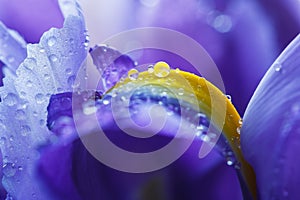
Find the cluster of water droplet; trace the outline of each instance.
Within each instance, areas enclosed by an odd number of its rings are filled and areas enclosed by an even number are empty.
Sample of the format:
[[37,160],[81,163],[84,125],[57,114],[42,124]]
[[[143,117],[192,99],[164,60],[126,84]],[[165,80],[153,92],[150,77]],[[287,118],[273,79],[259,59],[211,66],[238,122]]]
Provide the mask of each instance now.
[[106,45],[98,45],[91,49],[90,48],[90,53],[93,59],[93,62],[97,68],[101,75],[103,88],[101,90],[106,91],[112,87],[131,69],[135,67],[134,61],[128,56],[127,55],[123,55],[118,51]]

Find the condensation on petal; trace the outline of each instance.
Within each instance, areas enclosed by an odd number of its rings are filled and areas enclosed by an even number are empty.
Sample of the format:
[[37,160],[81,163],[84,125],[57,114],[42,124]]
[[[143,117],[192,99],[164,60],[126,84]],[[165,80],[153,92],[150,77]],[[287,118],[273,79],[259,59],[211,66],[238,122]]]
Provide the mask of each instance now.
[[[51,199],[55,198],[43,190],[42,186],[36,178],[34,173],[35,163],[39,156],[38,147],[50,141],[52,133],[47,129],[47,108],[51,94],[67,91],[71,91],[79,85],[76,82],[77,72],[84,62],[87,52],[85,44],[86,40],[86,32],[83,17],[67,13],[64,25],[63,29],[51,29],[42,36],[39,44],[32,44],[27,46],[27,57],[17,70],[15,76],[11,73],[7,74],[3,81],[4,85],[0,90],[0,95],[3,100],[0,104],[1,133],[1,137],[5,138],[1,144],[1,149],[4,159],[4,164],[7,164],[7,172],[10,172],[10,166],[17,171],[13,173],[8,173],[4,177],[3,181],[5,188],[12,197],[18,199],[30,199],[34,198],[43,199]],[[75,6],[74,9],[80,12],[76,1],[69,1]]]
[[257,181],[259,192],[261,199],[300,199],[300,193],[297,187],[300,183],[300,171],[296,167],[300,164],[297,158],[300,147],[299,139],[300,135],[299,117],[300,99],[300,42],[300,35],[298,35],[290,45],[283,52],[270,68],[256,90],[249,104],[245,114],[241,131],[241,143],[244,154],[246,158],[253,166],[257,175]]
[[135,67],[134,62],[129,56],[125,55],[123,55],[118,51],[106,45],[97,45],[90,50],[91,57],[92,55],[94,65],[96,66],[101,75],[103,88],[104,89],[101,90],[106,91],[112,87],[131,69]]

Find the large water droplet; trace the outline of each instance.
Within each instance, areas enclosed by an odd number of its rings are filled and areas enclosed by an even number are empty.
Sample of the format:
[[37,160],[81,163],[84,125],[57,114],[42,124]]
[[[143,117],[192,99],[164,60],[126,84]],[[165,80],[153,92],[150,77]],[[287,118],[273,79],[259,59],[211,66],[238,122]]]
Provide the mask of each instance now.
[[139,75],[139,71],[136,69],[132,69],[128,71],[128,78],[131,80],[136,80],[137,79]]
[[157,62],[154,66],[154,73],[156,76],[161,78],[162,77],[167,77],[169,75],[170,71],[170,67],[166,62],[160,61],[162,62]]

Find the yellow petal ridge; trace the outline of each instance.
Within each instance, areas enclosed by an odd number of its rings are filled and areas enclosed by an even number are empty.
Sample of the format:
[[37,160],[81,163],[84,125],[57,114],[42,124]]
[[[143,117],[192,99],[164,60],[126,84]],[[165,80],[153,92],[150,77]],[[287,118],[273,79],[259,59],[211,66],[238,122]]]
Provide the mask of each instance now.
[[[206,116],[210,117],[211,123],[213,123],[216,128],[219,129],[227,140],[236,158],[240,164],[240,171],[245,183],[253,198],[256,199],[256,181],[255,174],[251,166],[244,158],[240,148],[240,137],[239,130],[241,126],[241,117],[229,99],[215,86],[204,78],[178,69],[168,71],[166,63],[159,62],[159,66],[157,66],[151,72],[147,71],[139,73],[137,79],[127,78],[116,84],[112,89],[107,92],[108,93],[115,88],[131,83],[138,85],[148,84],[157,85],[161,85],[172,88],[179,88],[186,94],[194,94],[198,102],[195,102],[187,95],[180,96],[181,99],[189,103],[193,107],[198,107]],[[226,112],[222,114],[211,117],[212,105],[215,106],[215,109],[221,112]],[[160,66],[164,70],[157,74],[155,70],[159,70]]]

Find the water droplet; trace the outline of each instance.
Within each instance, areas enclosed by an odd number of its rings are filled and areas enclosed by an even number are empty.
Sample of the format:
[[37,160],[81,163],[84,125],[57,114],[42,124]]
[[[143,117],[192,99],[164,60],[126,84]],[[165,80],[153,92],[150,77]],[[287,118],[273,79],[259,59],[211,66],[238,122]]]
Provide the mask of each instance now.
[[25,69],[26,67],[27,69],[32,70],[37,66],[37,62],[35,58],[27,58],[24,62]]
[[209,23],[217,32],[224,33],[229,32],[232,28],[232,20],[230,16],[225,14],[220,14],[217,12],[211,12],[209,18],[210,16]]
[[230,95],[226,95],[226,98],[231,102],[232,101],[232,97]]
[[50,75],[48,74],[44,74],[44,77],[47,81],[50,77]]
[[68,84],[73,88],[77,88],[80,84],[79,80],[76,80],[76,76],[72,75],[74,76],[70,76],[68,79]]
[[240,133],[240,128],[239,126],[236,130],[239,135]]
[[2,171],[5,176],[10,177],[14,176],[15,175],[17,170],[16,169],[15,164],[11,163],[7,163],[3,165],[3,167]]
[[239,123],[241,126],[243,124],[243,120],[244,119],[240,118]]
[[29,79],[26,83],[27,88],[28,87],[32,87],[32,81],[30,80]]
[[85,31],[85,38],[84,45],[85,49],[87,49],[89,45],[90,39],[87,31]]
[[204,134],[200,134],[200,139],[205,142],[210,142],[211,139],[208,135]]
[[41,119],[39,122],[40,126],[44,126],[45,124],[45,120]]
[[56,37],[52,36],[48,38],[47,42],[48,46],[53,47],[51,46],[55,45],[56,41],[57,41]]
[[107,95],[105,95],[102,101],[104,105],[106,105],[110,104],[111,96]]
[[179,88],[178,91],[178,95],[182,96],[183,94],[184,96],[184,89],[183,88]]
[[23,167],[22,166],[18,166],[18,170],[21,171],[23,170]]
[[45,99],[44,100],[44,95],[40,93],[38,93],[37,95],[36,93],[35,99],[38,104],[39,104],[43,103]]
[[55,62],[59,61],[58,60],[58,57],[55,55],[53,54],[49,56],[50,61]]
[[128,71],[128,78],[131,80],[136,80],[137,79],[139,75],[139,71],[136,69],[132,69]]
[[26,119],[26,115],[24,111],[20,109],[16,110],[15,114],[15,118],[18,120],[22,120]]
[[163,77],[167,77],[169,75],[170,71],[170,67],[166,62],[160,61],[162,62],[157,62],[154,66],[154,74],[158,77],[162,78]]
[[41,53],[45,53],[47,51],[43,48],[39,48],[41,49],[39,50]]
[[64,71],[68,74],[71,74],[72,73],[72,69],[70,68],[68,68]]
[[21,134],[22,136],[26,136],[31,132],[31,128],[27,125],[22,125],[21,128]]
[[232,166],[234,164],[234,160],[230,157],[228,157],[227,160],[227,164],[228,166]]
[[0,144],[3,145],[5,144],[7,139],[5,137],[1,137],[0,140]]
[[282,73],[285,71],[282,69],[282,65],[278,63],[273,66],[273,67],[275,71],[275,72]]
[[13,93],[9,93],[4,97],[3,102],[8,106],[13,106],[17,104],[18,103],[18,99],[17,95],[16,95]]
[[153,65],[149,65],[148,68],[148,73],[153,73],[154,71],[154,66]]

